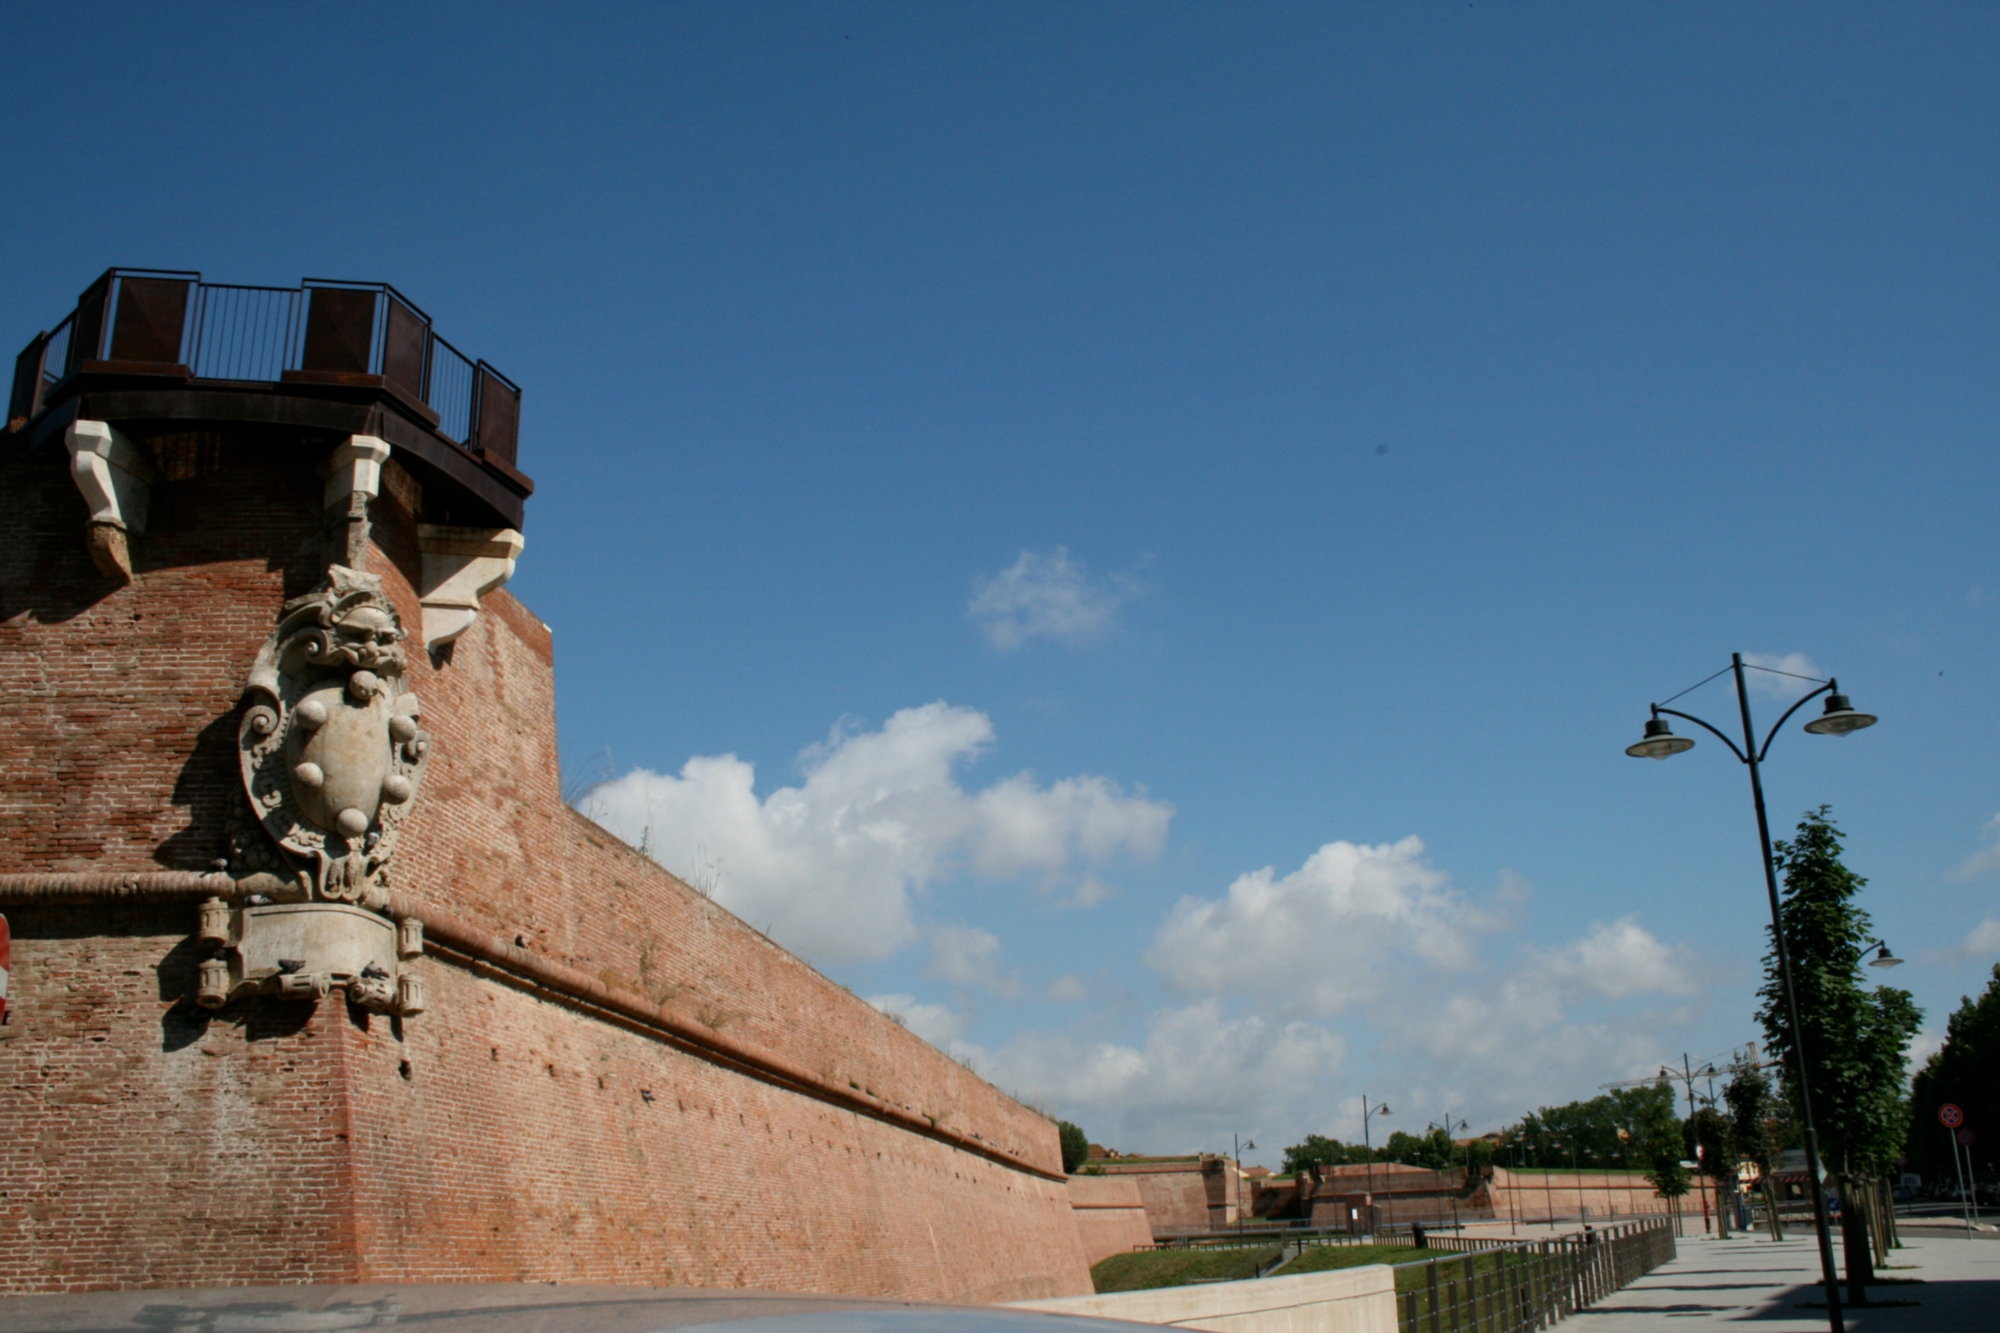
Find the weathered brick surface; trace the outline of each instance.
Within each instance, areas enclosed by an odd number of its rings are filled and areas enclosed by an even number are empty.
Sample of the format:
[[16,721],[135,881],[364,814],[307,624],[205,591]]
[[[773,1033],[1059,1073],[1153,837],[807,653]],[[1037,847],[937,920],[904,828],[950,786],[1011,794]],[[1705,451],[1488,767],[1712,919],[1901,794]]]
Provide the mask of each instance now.
[[[999,1300],[1089,1290],[1051,1123],[1015,1103],[564,806],[559,798],[551,635],[524,607],[503,592],[438,663],[415,647],[409,674],[434,740],[431,763],[391,872],[398,890],[849,1086],[931,1118],[1049,1174],[1015,1170],[861,1113],[777,1087],[440,959],[423,961],[431,1011],[407,1022],[359,1021],[342,1006],[241,1002],[211,1018],[189,1007],[191,909],[17,909],[13,1015],[0,1041],[0,1288],[358,1279],[650,1281]],[[62,448],[0,444],[0,871],[204,869],[227,852],[227,822],[240,797],[235,756],[236,712],[247,670],[283,600],[317,581],[321,441],[245,432],[146,439],[163,463],[148,532],[133,541],[136,581],[124,588],[95,575]],[[376,516],[372,562],[414,637],[419,628],[416,484],[392,467]]]

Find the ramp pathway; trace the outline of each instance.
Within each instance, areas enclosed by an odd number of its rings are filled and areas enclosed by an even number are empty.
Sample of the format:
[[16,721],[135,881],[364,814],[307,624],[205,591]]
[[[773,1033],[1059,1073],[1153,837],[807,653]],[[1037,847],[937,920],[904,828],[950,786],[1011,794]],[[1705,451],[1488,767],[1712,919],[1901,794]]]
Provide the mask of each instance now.
[[[1693,1236],[1679,1240],[1678,1258],[1565,1322],[1580,1333],[1683,1333],[1698,1321],[1747,1323],[1760,1333],[1825,1333],[1828,1327],[1818,1280],[1818,1254],[1809,1232],[1805,1238],[1774,1243],[1762,1237],[1725,1240]],[[1844,1310],[1850,1333],[1991,1333],[2000,1327],[2000,1245],[1972,1239],[1906,1238],[1904,1248],[1893,1252],[1883,1277],[1915,1280],[1870,1287],[1871,1307]]]

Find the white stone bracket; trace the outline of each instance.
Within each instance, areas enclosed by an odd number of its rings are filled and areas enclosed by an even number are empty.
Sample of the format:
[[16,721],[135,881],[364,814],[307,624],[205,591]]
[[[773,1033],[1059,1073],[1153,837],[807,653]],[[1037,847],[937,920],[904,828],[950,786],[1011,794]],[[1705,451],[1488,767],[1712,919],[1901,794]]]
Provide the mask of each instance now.
[[392,451],[388,442],[377,437],[354,435],[332,450],[323,469],[325,480],[323,503],[330,523],[336,525],[334,560],[352,569],[365,570],[369,535],[369,502],[380,494],[382,466]]
[[389,443],[377,437],[354,435],[333,450],[325,467],[324,505],[329,508],[346,503],[351,507],[351,497],[358,494],[366,501],[380,494],[382,465],[392,452]]
[[510,579],[525,542],[520,532],[510,529],[481,529],[422,524],[419,529],[423,584],[420,595],[423,612],[423,632],[426,648],[434,650],[462,635],[476,621],[482,597]]
[[90,548],[93,561],[102,574],[129,582],[131,576],[128,534],[145,532],[150,486],[156,475],[148,456],[108,422],[79,419],[69,425],[66,435],[73,480],[90,511]]

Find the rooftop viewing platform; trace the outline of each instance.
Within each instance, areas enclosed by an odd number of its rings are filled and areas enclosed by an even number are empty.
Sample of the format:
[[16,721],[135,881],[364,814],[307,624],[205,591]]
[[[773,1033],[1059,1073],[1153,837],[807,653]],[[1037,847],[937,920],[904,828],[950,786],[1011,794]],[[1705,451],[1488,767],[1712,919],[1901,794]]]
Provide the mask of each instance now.
[[532,481],[517,469],[520,388],[484,360],[471,359],[434,331],[429,316],[389,284],[307,279],[294,289],[205,282],[199,272],[112,268],[91,284],[51,330],[37,334],[17,356],[5,428],[35,444],[79,418],[127,422],[264,424],[379,436],[452,502],[449,521],[518,528]]

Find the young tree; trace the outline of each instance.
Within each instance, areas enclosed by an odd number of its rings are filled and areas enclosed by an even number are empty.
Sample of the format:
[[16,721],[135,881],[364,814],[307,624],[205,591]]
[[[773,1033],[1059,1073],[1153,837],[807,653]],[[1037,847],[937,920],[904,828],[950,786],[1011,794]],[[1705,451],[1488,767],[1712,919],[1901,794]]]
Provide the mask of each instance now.
[[1931,1056],[1914,1080],[1906,1148],[1912,1168],[1931,1180],[1954,1180],[1953,1145],[1936,1115],[1943,1104],[1954,1103],[1965,1113],[1967,1125],[1975,1128],[1975,1140],[1970,1149],[1975,1177],[1990,1177],[2000,1165],[2000,964],[1995,964],[1989,985],[1977,1001],[1967,997],[1949,1020],[1944,1045]]
[[1719,1238],[1728,1239],[1730,1234],[1729,1220],[1737,1182],[1737,1164],[1742,1159],[1735,1142],[1734,1127],[1729,1118],[1713,1106],[1703,1106],[1690,1118],[1689,1127],[1696,1158],[1704,1175],[1712,1181],[1715,1187]]
[[1783,1241],[1784,1235],[1772,1179],[1773,1169],[1781,1151],[1786,1126],[1769,1080],[1755,1059],[1754,1051],[1731,1062],[1731,1076],[1723,1091],[1723,1100],[1729,1111],[1733,1137],[1740,1155],[1757,1166],[1772,1240]]
[[[1841,834],[1824,805],[1804,815],[1792,840],[1774,843],[1775,858],[1784,880],[1780,915],[1798,1006],[1809,1089],[1824,1167],[1834,1175],[1846,1224],[1842,1228],[1851,1302],[1865,1304],[1865,1284],[1873,1279],[1872,1246],[1864,1227],[1853,1224],[1871,1213],[1869,1178],[1892,1167],[1909,1123],[1904,1097],[1908,1045],[1923,1017],[1907,991],[1863,985],[1862,957],[1874,940],[1869,916],[1854,902],[1866,881],[1843,865]],[[1781,1059],[1785,1094],[1795,1109],[1800,1103],[1793,1058],[1793,1038],[1775,951],[1768,955],[1758,1015],[1771,1050]]]
[[1066,1120],[1057,1120],[1063,1168],[1066,1174],[1075,1174],[1088,1158],[1088,1139],[1080,1127]]

